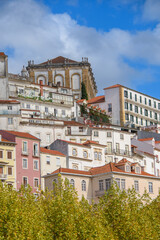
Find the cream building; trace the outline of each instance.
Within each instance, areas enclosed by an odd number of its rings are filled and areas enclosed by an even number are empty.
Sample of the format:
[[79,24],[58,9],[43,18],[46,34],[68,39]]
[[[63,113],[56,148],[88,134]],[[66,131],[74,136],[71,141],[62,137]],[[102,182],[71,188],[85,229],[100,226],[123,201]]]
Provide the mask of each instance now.
[[153,125],[157,123],[160,123],[160,100],[142,93],[119,84],[118,84],[105,88],[104,89],[104,95],[97,98],[94,98],[89,101],[89,103],[99,107],[106,110],[107,113],[111,116],[112,120],[112,124],[120,125],[125,126],[129,126],[134,128],[136,126],[148,126]]
[[121,190],[125,190],[130,189],[134,187],[137,192],[142,195],[146,190],[149,194],[152,199],[156,198],[159,194],[160,182],[160,178],[150,174],[144,172],[139,163],[132,163],[126,160],[127,159],[123,159],[118,163],[110,163],[100,167],[91,168],[89,171],[84,171],[72,169],[60,168],[55,171],[49,175],[44,176],[45,180],[45,187],[49,189],[49,190],[53,190],[54,187],[53,182],[57,181],[59,174],[61,175],[63,179],[67,178],[72,186],[74,187],[78,194],[79,200],[83,196],[91,203],[93,199],[97,203],[100,197],[104,195],[106,191],[110,188],[111,184],[115,181]]
[[57,168],[61,167],[66,168],[66,156],[60,152],[52,150],[51,150],[44,148],[41,147],[40,150],[41,168],[41,187],[44,191],[44,178],[42,176],[49,174],[56,170]]

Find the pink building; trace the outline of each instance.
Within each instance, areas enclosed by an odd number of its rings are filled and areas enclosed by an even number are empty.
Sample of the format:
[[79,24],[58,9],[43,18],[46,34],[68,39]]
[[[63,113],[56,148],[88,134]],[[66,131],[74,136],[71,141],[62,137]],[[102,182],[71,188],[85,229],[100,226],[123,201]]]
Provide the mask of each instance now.
[[16,175],[16,189],[20,188],[22,184],[26,187],[28,183],[32,188],[34,193],[35,192],[37,191],[38,187],[41,183],[40,174],[40,139],[37,138],[28,133],[21,132],[11,131],[0,130],[0,133],[4,139],[11,141],[16,143]]

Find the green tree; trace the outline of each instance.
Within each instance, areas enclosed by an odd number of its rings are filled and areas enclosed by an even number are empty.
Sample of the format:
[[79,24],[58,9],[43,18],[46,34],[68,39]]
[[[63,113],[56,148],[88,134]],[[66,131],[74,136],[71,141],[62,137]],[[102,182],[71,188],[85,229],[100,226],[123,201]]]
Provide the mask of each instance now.
[[88,100],[88,96],[85,84],[84,83],[83,81],[81,84],[81,99],[85,99]]

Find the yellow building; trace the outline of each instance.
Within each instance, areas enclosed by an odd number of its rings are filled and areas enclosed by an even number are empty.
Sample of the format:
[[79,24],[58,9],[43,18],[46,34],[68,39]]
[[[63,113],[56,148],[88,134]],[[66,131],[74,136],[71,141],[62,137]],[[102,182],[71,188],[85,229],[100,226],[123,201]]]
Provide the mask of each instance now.
[[15,145],[16,143],[8,141],[2,138],[0,134],[0,179],[3,183],[7,183],[8,185],[12,185],[15,189],[15,180],[16,176],[15,165],[16,164],[15,157]]
[[55,58],[39,64],[34,64],[34,61],[29,61],[28,64],[27,68],[29,75],[29,76],[33,83],[47,85],[51,87],[61,86],[65,88],[71,88],[75,99],[80,99],[81,97],[81,85],[82,81],[85,84],[88,96],[88,99],[95,97],[97,92],[97,88],[94,76],[92,70],[91,65],[88,61],[88,58],[82,58],[82,61],[79,62],[60,56]]

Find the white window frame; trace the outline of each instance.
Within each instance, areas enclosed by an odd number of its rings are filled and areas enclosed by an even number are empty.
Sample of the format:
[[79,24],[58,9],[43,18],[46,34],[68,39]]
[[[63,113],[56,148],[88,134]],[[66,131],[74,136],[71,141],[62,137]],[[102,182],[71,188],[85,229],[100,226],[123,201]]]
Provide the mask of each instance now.
[[[28,169],[28,160],[27,158],[22,158],[22,168],[24,169]],[[27,163],[27,167],[24,167],[24,160],[27,160],[26,163]]]
[[[34,178],[34,188],[38,188],[39,186],[39,178]],[[38,186],[35,186],[35,181],[38,180]]]
[[[37,171],[39,170],[39,160],[35,159],[33,161],[33,169]],[[37,163],[38,168],[34,168],[34,162],[38,162]]]

